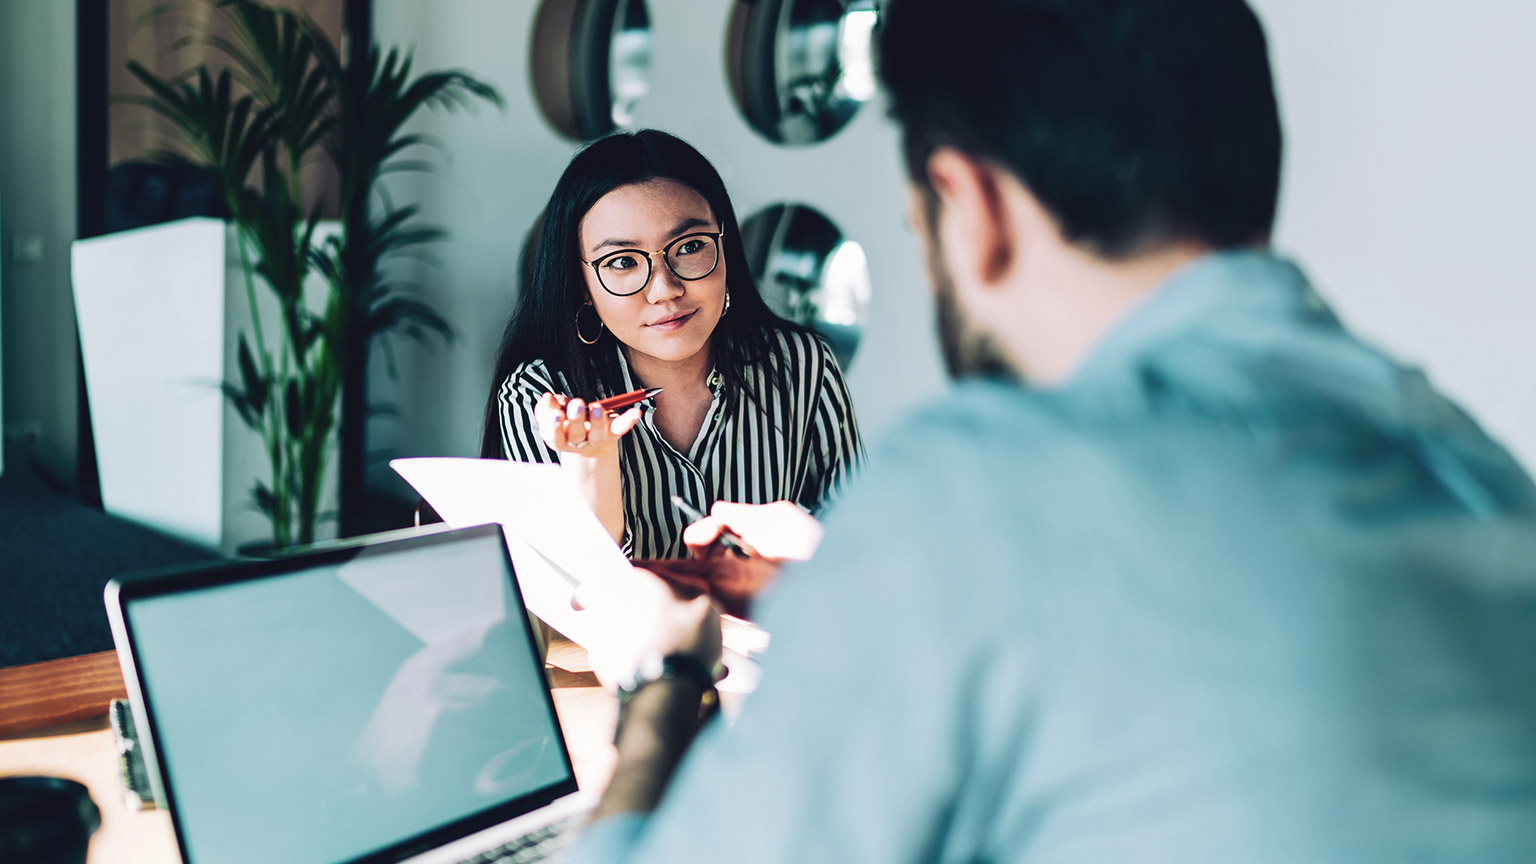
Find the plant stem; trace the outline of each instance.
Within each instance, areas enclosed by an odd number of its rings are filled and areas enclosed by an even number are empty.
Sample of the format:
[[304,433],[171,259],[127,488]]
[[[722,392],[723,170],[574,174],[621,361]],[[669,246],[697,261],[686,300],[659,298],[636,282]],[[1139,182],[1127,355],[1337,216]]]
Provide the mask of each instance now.
[[250,260],[244,229],[238,227],[236,234],[254,335],[256,356],[262,367],[262,372],[268,383],[269,393],[261,419],[262,427],[260,431],[271,468],[274,505],[272,516],[273,544],[278,548],[289,545],[291,537],[288,509],[287,485],[284,479],[282,452],[283,426],[281,411],[281,383],[273,375],[272,360],[263,333],[262,318],[255,291],[253,266]]

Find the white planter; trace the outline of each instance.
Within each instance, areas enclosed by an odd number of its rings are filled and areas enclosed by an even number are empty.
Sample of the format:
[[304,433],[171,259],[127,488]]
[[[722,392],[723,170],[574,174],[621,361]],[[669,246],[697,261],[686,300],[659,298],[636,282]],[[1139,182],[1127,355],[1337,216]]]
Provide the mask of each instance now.
[[[218,389],[221,381],[238,382],[237,337],[242,331],[255,348],[250,306],[234,227],[220,220],[195,218],[79,241],[73,247],[73,288],[105,510],[228,555],[242,544],[270,539],[270,523],[255,507],[249,492],[258,478],[269,482],[270,469],[258,435],[246,426]],[[277,333],[276,301],[259,278],[255,288],[267,344],[275,349]],[[332,440],[319,510],[334,511],[336,504],[336,448]],[[306,287],[312,308],[322,310],[327,288],[317,274]],[[333,518],[318,525],[317,537],[335,536]],[[317,229],[317,238],[337,233],[340,226],[330,222]]]

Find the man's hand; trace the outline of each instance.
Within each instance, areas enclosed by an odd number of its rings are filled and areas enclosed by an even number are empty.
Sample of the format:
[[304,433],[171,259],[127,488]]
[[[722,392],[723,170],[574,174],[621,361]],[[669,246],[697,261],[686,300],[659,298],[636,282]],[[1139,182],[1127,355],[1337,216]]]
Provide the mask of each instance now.
[[[598,615],[607,637],[589,650],[589,661],[606,688],[616,690],[619,682],[632,679],[641,660],[649,654],[690,654],[708,669],[717,668],[722,652],[720,614],[707,595],[680,601],[666,582],[641,568],[632,569],[632,579],[598,590],[579,590],[572,602],[589,615]],[[628,699],[616,738],[618,757],[612,777],[594,812],[594,819],[627,812],[650,812],[658,804],[671,776],[698,729],[701,693],[696,682],[679,679],[664,679],[647,684]]]
[[[598,622],[609,638],[588,652],[592,667],[605,686],[614,690],[619,682],[632,678],[642,658],[652,653],[692,655],[708,668],[716,668],[722,654],[720,613],[707,594],[681,601],[668,584],[646,570],[634,568],[633,579],[598,590],[579,590],[572,603],[604,619]],[[645,686],[627,702],[628,716],[617,737],[618,758],[612,778],[594,813],[595,819],[624,812],[649,812],[660,800],[669,779],[696,732],[700,695],[694,683],[682,680],[666,680]],[[751,556],[745,561],[716,548],[708,553],[717,566],[765,568],[769,579],[783,562],[809,558],[822,536],[821,524],[790,502],[758,506],[716,503],[710,516],[687,528],[684,539],[696,553],[708,550],[723,528],[734,531],[750,545]]]
[[708,668],[715,668],[720,662],[722,651],[719,610],[705,594],[686,601],[679,598],[667,583],[645,569],[633,568],[632,579],[598,589],[586,586],[578,590],[572,604],[601,619],[599,625],[608,636],[588,652],[593,670],[606,688],[614,691],[619,683],[632,678],[642,659],[653,653],[663,655],[679,653],[692,655]]

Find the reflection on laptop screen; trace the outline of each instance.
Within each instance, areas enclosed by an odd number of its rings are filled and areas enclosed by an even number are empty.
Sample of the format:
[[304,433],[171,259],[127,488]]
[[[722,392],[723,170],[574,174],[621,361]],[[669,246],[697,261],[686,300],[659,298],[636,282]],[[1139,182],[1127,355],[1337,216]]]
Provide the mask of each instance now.
[[199,862],[329,862],[350,860],[568,779],[564,751],[505,560],[499,532],[424,547],[365,549],[350,560],[249,581],[137,598],[127,604],[128,622],[189,860]]

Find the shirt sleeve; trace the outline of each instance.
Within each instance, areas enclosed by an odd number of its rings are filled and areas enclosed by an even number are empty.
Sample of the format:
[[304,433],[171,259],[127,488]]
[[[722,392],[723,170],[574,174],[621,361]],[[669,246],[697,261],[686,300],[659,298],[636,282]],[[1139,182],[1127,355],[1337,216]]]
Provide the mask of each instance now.
[[797,502],[815,515],[821,516],[832,507],[844,491],[848,483],[862,468],[865,457],[849,390],[835,357],[820,340],[815,339],[819,350],[813,353],[817,366],[810,379],[817,390],[807,436],[809,471]]
[[[544,392],[561,392],[546,368],[537,363],[527,363],[515,370],[503,383],[498,392],[502,456],[512,461],[560,464],[559,453],[545,444],[539,434],[534,408]],[[629,525],[629,518],[626,511],[625,527],[620,547],[627,558],[633,555],[633,538]]]
[[535,415],[535,406],[544,392],[559,392],[551,380],[551,376],[541,363],[526,363],[516,369],[502,384],[498,392],[502,456],[511,461],[547,463],[559,463],[559,453],[546,445],[540,436]]
[[[764,598],[762,621],[776,639],[764,662],[762,684],[747,700],[734,727],[715,722],[702,733],[677,770],[660,808],[647,818],[624,816],[601,821],[570,861],[589,862],[810,862],[972,860],[951,853],[954,804],[966,774],[976,765],[966,703],[978,680],[964,650],[957,650],[955,634],[912,625],[913,621],[941,621],[948,611],[939,580],[908,577],[944,569],[923,546],[868,529],[900,514],[872,512],[869,487],[861,482],[812,563],[782,572],[773,592]],[[912,591],[880,591],[877,584],[895,572]],[[842,517],[859,515],[860,528],[851,528]]]
[[619,862],[633,845],[646,823],[646,818],[638,814],[618,814],[592,823],[583,829],[577,842],[566,855],[566,862]]

